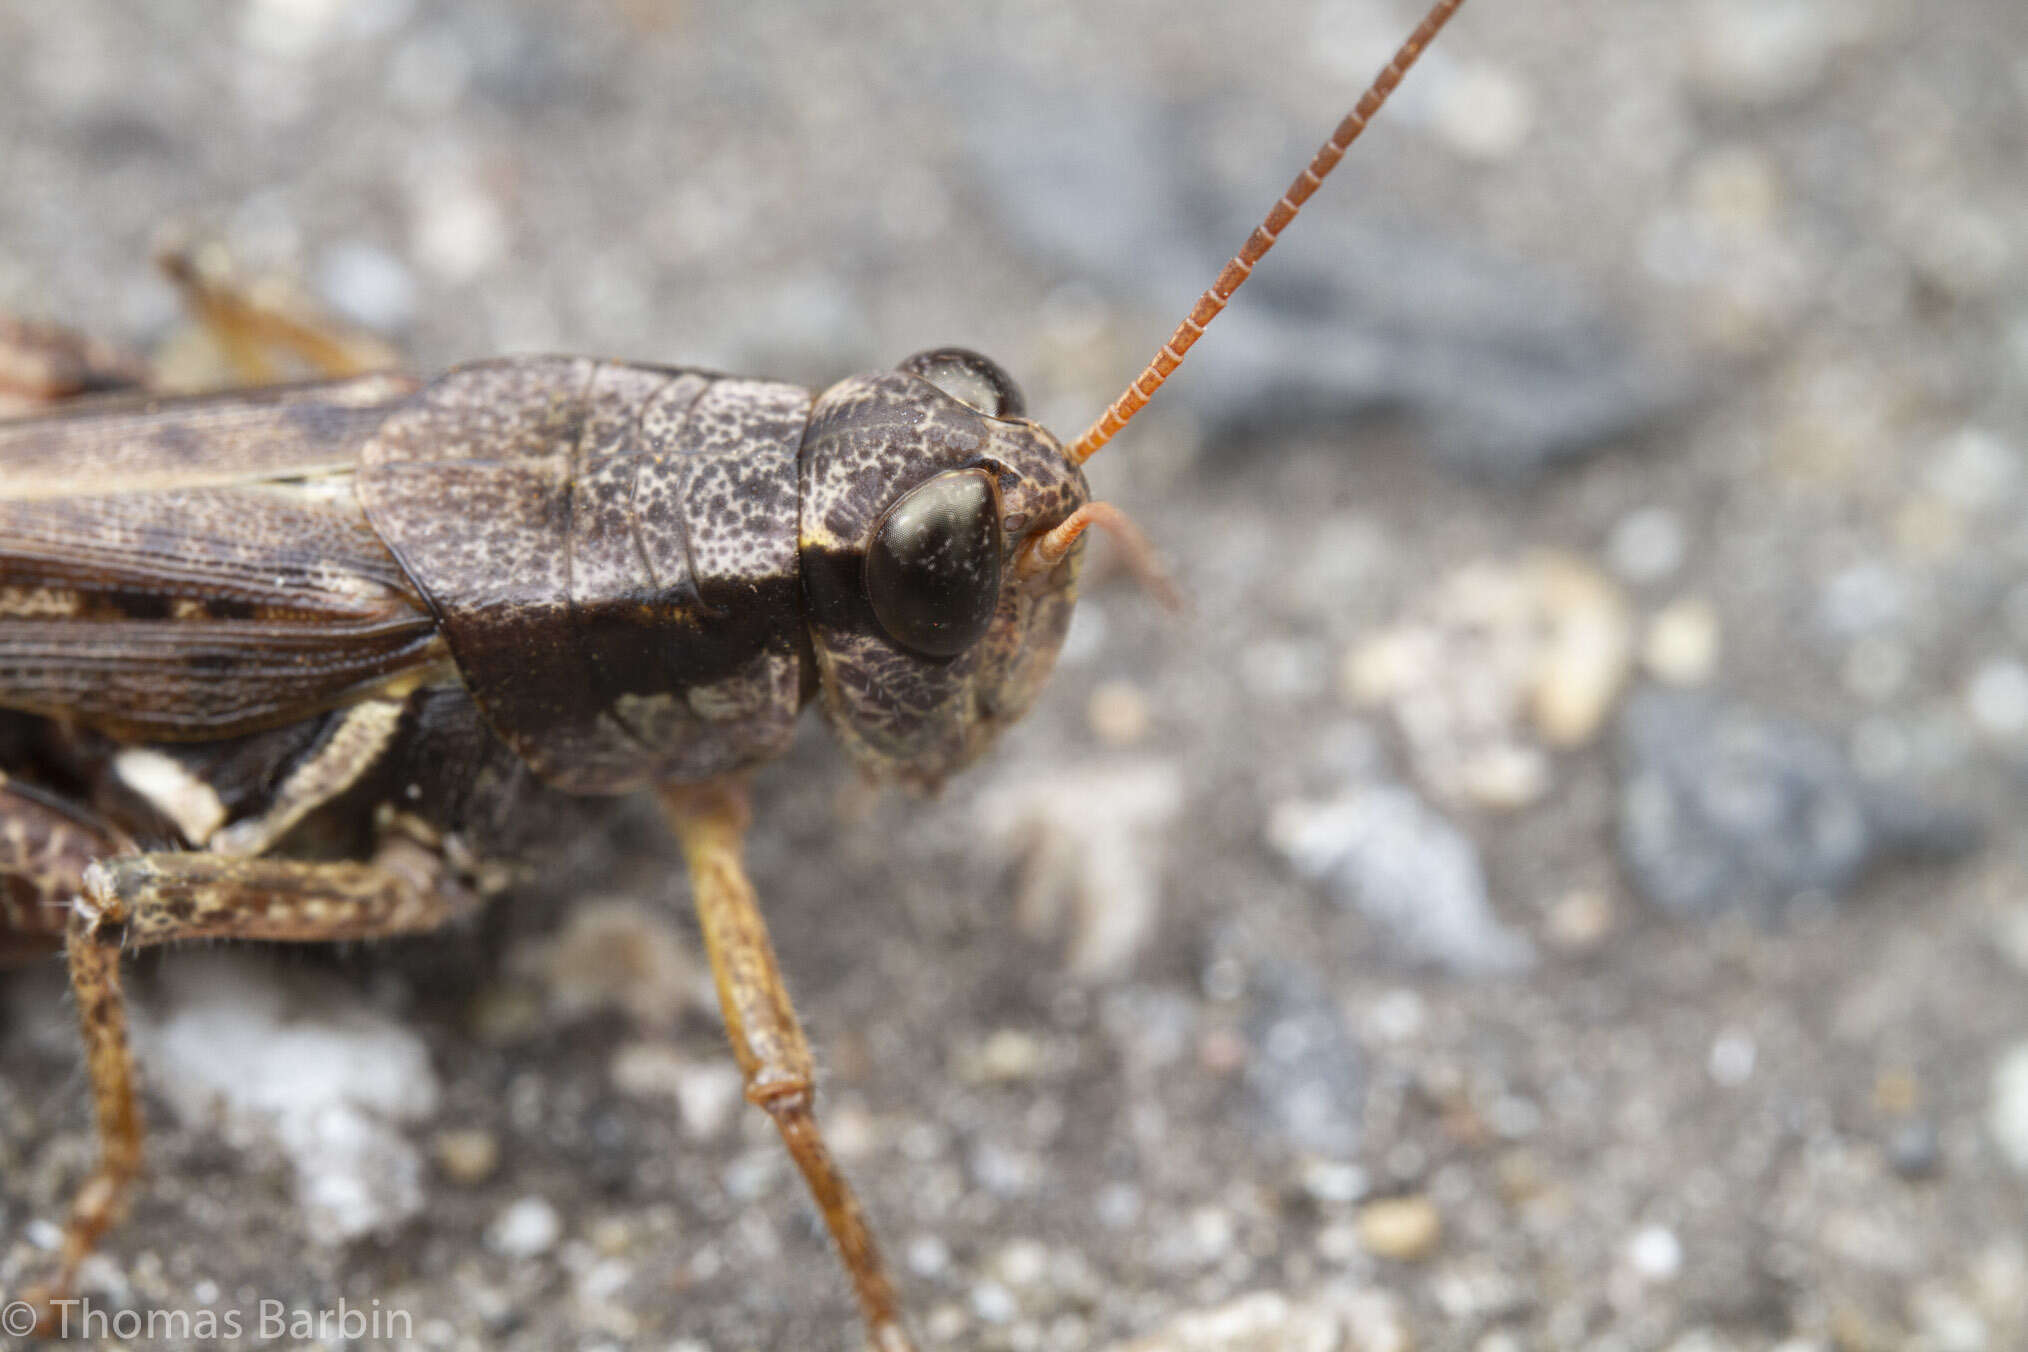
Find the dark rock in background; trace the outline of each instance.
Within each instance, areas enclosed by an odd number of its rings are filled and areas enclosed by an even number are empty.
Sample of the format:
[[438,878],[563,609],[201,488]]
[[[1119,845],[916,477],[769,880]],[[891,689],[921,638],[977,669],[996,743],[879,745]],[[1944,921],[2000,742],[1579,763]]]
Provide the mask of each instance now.
[[[1298,233],[1248,280],[1246,305],[1231,308],[1189,358],[1192,377],[1170,396],[1203,419],[1211,444],[1230,445],[1380,412],[1406,411],[1427,427],[1434,449],[1456,467],[1517,479],[1640,432],[1685,395],[1683,377],[1632,341],[1595,298],[1516,259],[1500,257],[1422,222],[1391,219],[1354,162],[1334,179]],[[1267,204],[1231,201],[1211,151],[1211,128],[1233,111],[1217,102],[1132,102],[1103,91],[1048,89],[988,81],[961,89],[982,192],[1016,241],[1154,318],[1163,338],[1249,234]],[[1290,133],[1278,154],[1263,147],[1261,162],[1295,167],[1310,150]],[[1023,135],[1004,134],[1018,108]]]
[[1659,907],[1682,916],[1704,918],[1736,908],[1772,912],[1805,897],[1837,901],[1875,864],[1897,857],[1948,857],[1970,850],[1980,838],[1976,823],[1962,812],[1921,800],[1909,791],[1867,782],[1854,773],[1837,741],[1805,722],[1700,694],[1647,690],[1630,697],[1621,717],[1619,839],[1622,860],[1642,893]]

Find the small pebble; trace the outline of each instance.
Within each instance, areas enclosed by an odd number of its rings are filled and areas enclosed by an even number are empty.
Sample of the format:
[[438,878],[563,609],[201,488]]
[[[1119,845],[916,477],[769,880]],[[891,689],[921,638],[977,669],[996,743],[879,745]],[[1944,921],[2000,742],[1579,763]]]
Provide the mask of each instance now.
[[1606,541],[1604,557],[1609,568],[1625,582],[1637,585],[1659,582],[1674,574],[1681,566],[1687,552],[1687,536],[1679,516],[1665,508],[1651,507],[1630,512],[1615,524]]
[[1366,1171],[1357,1165],[1333,1160],[1312,1160],[1303,1167],[1301,1181],[1304,1192],[1318,1202],[1340,1204],[1356,1201],[1368,1192],[1369,1182]]
[[1535,98],[1528,84],[1510,70],[1489,64],[1460,62],[1441,83],[1433,85],[1432,97],[1435,103],[1434,129],[1455,151],[1469,158],[1488,161],[1508,158],[1526,139],[1534,123]]
[[2017,1172],[2028,1175],[2028,1042],[2021,1042],[2002,1055],[1992,1072],[1987,1121],[1988,1128],[2002,1157]]
[[990,1259],[990,1268],[997,1278],[1013,1290],[1030,1290],[1042,1284],[1049,1270],[1050,1252],[1046,1245],[1031,1239],[1012,1240],[1000,1248]]
[[1887,1137],[1886,1156],[1890,1167],[1902,1178],[1917,1180],[1935,1177],[1941,1171],[1942,1161],[1939,1137],[1935,1124],[1927,1119],[1917,1118],[1898,1123]]
[[1441,1239],[1442,1223],[1436,1207],[1426,1197],[1411,1195],[1378,1200],[1361,1207],[1357,1219],[1359,1238],[1366,1249],[1377,1256],[1403,1262],[1419,1262],[1434,1253]]
[[1103,682],[1093,690],[1087,708],[1087,721],[1095,736],[1107,746],[1118,748],[1130,747],[1145,739],[1150,729],[1151,717],[1146,697],[1137,685],[1125,679]]
[[550,1005],[561,1017],[579,1017],[613,1007],[632,1015],[644,1028],[666,1028],[696,1000],[701,987],[699,966],[667,910],[631,901],[593,901],[574,906],[557,934],[517,948],[510,956],[510,965],[517,973],[538,979],[546,989]]
[[498,1164],[500,1153],[497,1138],[487,1130],[474,1128],[447,1130],[439,1133],[434,1140],[434,1154],[441,1171],[454,1182],[468,1186],[480,1183],[492,1175]]
[[978,1319],[987,1324],[1004,1324],[1013,1320],[1019,1312],[1019,1306],[1012,1292],[998,1281],[987,1280],[977,1283],[971,1288],[970,1301],[972,1312]]
[[1678,686],[1693,686],[1708,682],[1716,668],[1719,649],[1719,626],[1716,612],[1709,603],[1697,598],[1686,598],[1670,603],[1650,620],[1642,649],[1642,664],[1656,679]]
[[1972,719],[1982,732],[1995,739],[2013,739],[2028,731],[2028,668],[2013,659],[1990,659],[1978,668],[1967,690],[1966,701]]
[[1040,941],[1068,932],[1066,963],[1071,972],[1084,980],[1123,973],[1157,931],[1170,827],[1184,809],[1185,780],[1179,767],[1171,761],[1132,761],[1037,778],[1013,779],[980,797],[977,818],[989,825],[983,847],[991,854],[1023,866],[1017,913],[1022,930]]
[[1681,1242],[1673,1231],[1664,1226],[1652,1225],[1636,1231],[1627,1242],[1625,1253],[1628,1264],[1636,1274],[1651,1282],[1666,1282],[1677,1276],[1684,1262]]
[[1570,748],[1588,743],[1610,712],[1626,677],[1631,655],[1631,624],[1623,597],[1610,581],[1582,561],[1565,556],[1548,556],[1536,561],[1533,568],[1545,637],[1537,657],[1532,713],[1537,730],[1551,746]]
[[547,1252],[555,1245],[562,1232],[562,1221],[555,1208],[542,1197],[530,1196],[513,1203],[500,1213],[486,1232],[486,1242],[489,1248],[508,1257],[531,1258]]
[[1925,478],[1928,489],[1954,507],[1967,512],[1982,511],[2005,503],[2017,490],[2023,475],[2020,454],[1992,433],[1978,428],[1965,428],[1953,436],[1930,460]]
[[1188,1311],[1176,1316],[1153,1335],[1110,1345],[1106,1352],[1337,1352],[1345,1346],[1342,1340],[1345,1315],[1326,1300],[1298,1303],[1277,1292],[1255,1291],[1214,1307]]
[[1751,1078],[1757,1059],[1757,1048],[1751,1036],[1742,1030],[1732,1029],[1720,1034],[1713,1042],[1708,1057],[1708,1071],[1714,1082],[1725,1087],[1737,1087]]
[[346,317],[370,329],[386,334],[406,328],[414,319],[416,286],[412,275],[401,261],[377,246],[352,241],[336,244],[324,254],[317,271],[317,290],[326,302]]
[[1044,1046],[1035,1036],[1017,1029],[1002,1028],[989,1035],[983,1042],[963,1052],[958,1059],[957,1073],[968,1084],[1016,1083],[1032,1079],[1041,1071],[1044,1061]]
[[922,1234],[914,1237],[904,1249],[905,1264],[914,1275],[927,1279],[938,1277],[949,1270],[952,1259],[951,1250],[942,1239],[932,1234]]
[[1612,902],[1603,891],[1593,888],[1576,888],[1566,893],[1551,906],[1546,917],[1546,935],[1551,944],[1567,953],[1585,953],[1597,948],[1609,932],[1613,922]]
[[665,1042],[637,1041],[624,1044],[615,1049],[608,1063],[608,1074],[615,1088],[630,1096],[640,1098],[674,1097],[686,1063],[677,1048]]
[[730,1124],[744,1102],[742,1076],[737,1067],[729,1062],[708,1061],[686,1065],[676,1082],[675,1089],[679,1111],[686,1133],[696,1140],[709,1140],[720,1136]]

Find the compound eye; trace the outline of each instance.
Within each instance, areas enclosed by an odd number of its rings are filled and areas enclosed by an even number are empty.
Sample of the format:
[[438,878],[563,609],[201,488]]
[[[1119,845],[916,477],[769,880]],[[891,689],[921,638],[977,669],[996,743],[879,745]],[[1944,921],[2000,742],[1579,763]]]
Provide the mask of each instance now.
[[875,532],[864,573],[866,594],[876,619],[894,642],[925,657],[954,657],[972,646],[987,631],[998,604],[1003,556],[996,485],[987,471],[975,468],[941,473],[904,494],[888,511]]
[[945,348],[918,353],[900,364],[898,370],[921,378],[952,398],[981,413],[997,419],[1025,417],[1025,402],[1017,386],[1000,366],[978,353],[963,348]]

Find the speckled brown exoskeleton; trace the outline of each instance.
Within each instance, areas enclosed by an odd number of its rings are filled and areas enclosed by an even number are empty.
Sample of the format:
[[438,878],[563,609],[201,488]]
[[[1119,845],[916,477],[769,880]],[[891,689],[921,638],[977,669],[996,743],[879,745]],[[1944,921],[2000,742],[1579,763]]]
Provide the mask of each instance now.
[[82,1260],[122,1214],[140,1167],[143,1134],[118,966],[125,951],[196,937],[327,942],[432,929],[481,904],[526,819],[554,798],[654,792],[682,845],[729,1035],[751,1100],[775,1120],[839,1249],[877,1347],[910,1347],[894,1286],[813,1117],[813,1068],[742,862],[745,771],[785,751],[801,709],[814,703],[866,773],[927,791],[980,756],[1040,693],[1069,625],[1086,529],[1112,529],[1145,562],[1131,526],[1089,493],[1081,467],[1160,386],[1462,0],[1440,0],[1151,363],[1095,425],[1067,446],[1026,417],[1014,382],[981,356],[941,349],[819,391],[698,370],[564,357],[514,358],[464,366],[427,383],[365,372],[347,344],[182,277],[201,313],[243,350],[278,342],[333,374],[313,383],[176,399],[150,396],[142,368],[55,330],[0,326],[0,392],[53,408],[0,426],[0,958],[64,951],[87,1053],[101,1155],[76,1196],[46,1299],[69,1290]]

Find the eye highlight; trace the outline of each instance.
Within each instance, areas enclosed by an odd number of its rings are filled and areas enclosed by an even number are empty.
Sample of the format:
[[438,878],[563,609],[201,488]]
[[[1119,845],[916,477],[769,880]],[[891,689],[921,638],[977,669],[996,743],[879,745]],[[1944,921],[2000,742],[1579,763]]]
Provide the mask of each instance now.
[[988,471],[976,468],[944,472],[915,487],[893,504],[877,528],[865,562],[865,593],[879,625],[895,643],[926,657],[954,657],[972,646],[987,631],[998,604],[1003,558],[997,489]]

